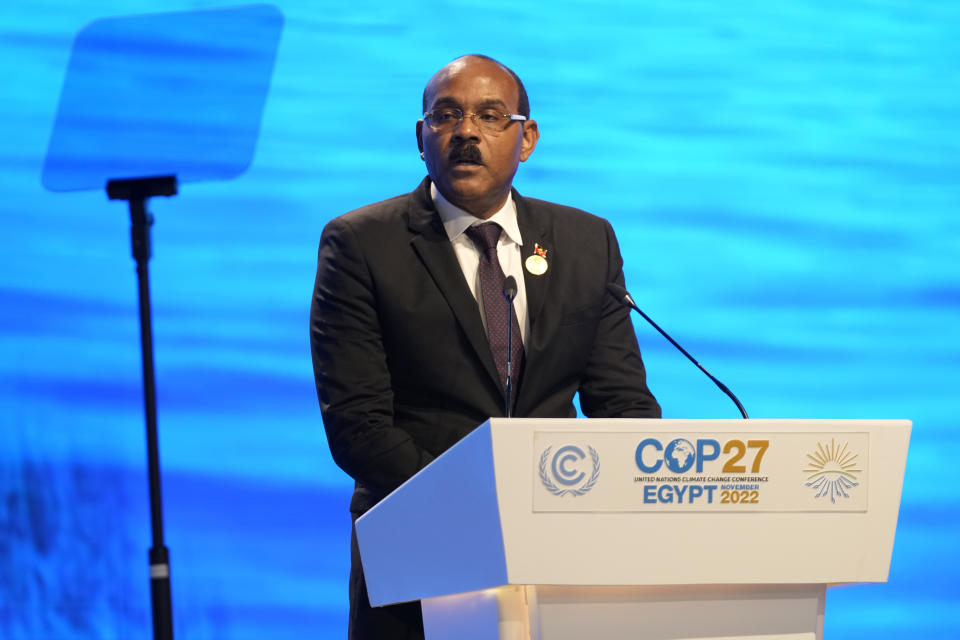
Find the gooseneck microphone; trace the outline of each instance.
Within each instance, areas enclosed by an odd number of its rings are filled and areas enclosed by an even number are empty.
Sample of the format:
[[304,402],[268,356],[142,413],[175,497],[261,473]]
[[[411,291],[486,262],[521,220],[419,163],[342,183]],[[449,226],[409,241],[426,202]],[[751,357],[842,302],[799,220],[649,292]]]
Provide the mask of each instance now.
[[734,402],[744,419],[749,417],[738,399],[726,386],[710,373],[682,347],[636,305],[632,297],[625,288],[614,283],[608,283],[607,288],[609,293],[621,303],[639,314],[708,377],[713,381],[716,386]]
[[514,300],[518,291],[517,283],[513,275],[505,277],[503,289],[503,295],[508,300],[507,330],[506,384],[504,389],[505,397],[505,408],[504,413],[507,418],[512,417],[512,406],[511,399],[513,387],[512,364],[512,342],[513,338],[512,333],[512,320],[514,312]]

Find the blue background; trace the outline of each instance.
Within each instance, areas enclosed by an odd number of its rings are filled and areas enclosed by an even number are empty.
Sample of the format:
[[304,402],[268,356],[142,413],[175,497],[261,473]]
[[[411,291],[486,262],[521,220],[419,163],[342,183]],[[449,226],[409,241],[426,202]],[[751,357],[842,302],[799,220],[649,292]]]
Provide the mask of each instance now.
[[[422,87],[436,68],[463,52],[482,52],[504,60],[525,80],[543,137],[515,181],[520,192],[581,207],[611,219],[622,243],[628,285],[640,304],[738,394],[754,418],[907,418],[915,421],[889,584],[830,590],[827,605],[827,638],[955,637],[959,636],[956,459],[960,345],[960,75],[960,4],[933,1],[633,2],[358,2],[279,2],[286,20],[254,162],[246,174],[229,182],[185,184],[176,198],[154,200],[153,296],[167,532],[172,555],[176,631],[180,638],[340,638],[345,636],[350,480],[330,461],[310,370],[307,319],[318,237],[326,221],[341,212],[413,189],[424,173],[413,138]],[[144,638],[150,635],[145,551],[149,544],[135,284],[126,210],[99,191],[56,194],[43,191],[40,176],[73,38],[83,24],[106,16],[223,6],[210,2],[6,0],[0,11],[0,638]],[[734,417],[734,406],[650,328],[637,325],[651,384],[669,418]]]

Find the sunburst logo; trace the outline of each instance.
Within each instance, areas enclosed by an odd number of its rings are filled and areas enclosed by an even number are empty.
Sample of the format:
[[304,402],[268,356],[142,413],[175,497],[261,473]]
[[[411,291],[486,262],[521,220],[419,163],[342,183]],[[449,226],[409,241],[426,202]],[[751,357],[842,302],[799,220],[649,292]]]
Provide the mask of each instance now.
[[838,498],[850,498],[849,490],[859,485],[858,475],[862,470],[856,467],[858,455],[849,450],[848,443],[838,446],[833,438],[828,446],[818,442],[816,451],[807,455],[809,462],[803,472],[810,474],[805,485],[812,488],[816,493],[815,498],[821,498],[829,496],[831,502],[835,504]]

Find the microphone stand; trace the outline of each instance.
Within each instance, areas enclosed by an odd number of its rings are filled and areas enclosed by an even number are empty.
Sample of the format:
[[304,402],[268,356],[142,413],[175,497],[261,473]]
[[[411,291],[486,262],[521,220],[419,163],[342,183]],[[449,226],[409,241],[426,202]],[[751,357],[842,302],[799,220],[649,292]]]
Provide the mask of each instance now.
[[169,560],[169,551],[164,542],[155,383],[148,265],[151,254],[150,228],[155,218],[146,210],[146,201],[152,196],[171,196],[177,193],[177,176],[165,176],[108,181],[106,190],[110,200],[127,200],[130,208],[132,253],[136,263],[138,282],[144,404],[147,435],[148,475],[152,538],[152,545],[148,552],[150,573],[153,629],[154,640],[172,640],[173,634]]
[[516,281],[513,276],[507,276],[504,282],[503,296],[508,300],[507,333],[506,383],[504,391],[505,395],[505,417],[512,418],[512,404],[511,400],[513,387],[512,372],[512,329],[514,309],[514,300],[517,294],[518,289]]
[[655,322],[637,306],[632,297],[626,289],[614,283],[609,283],[607,288],[609,293],[615,297],[620,303],[637,312],[675,347],[715,383],[715,385],[733,401],[744,419],[748,419],[747,413],[737,397],[721,382],[710,373]]

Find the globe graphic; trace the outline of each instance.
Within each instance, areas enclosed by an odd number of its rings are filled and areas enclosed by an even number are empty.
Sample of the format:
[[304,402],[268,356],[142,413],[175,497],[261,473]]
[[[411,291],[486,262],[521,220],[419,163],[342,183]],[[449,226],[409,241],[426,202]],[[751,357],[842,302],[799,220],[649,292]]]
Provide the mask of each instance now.
[[664,457],[668,468],[673,472],[677,474],[685,472],[690,469],[695,460],[695,449],[691,442],[685,439],[680,438],[672,440],[666,447]]

